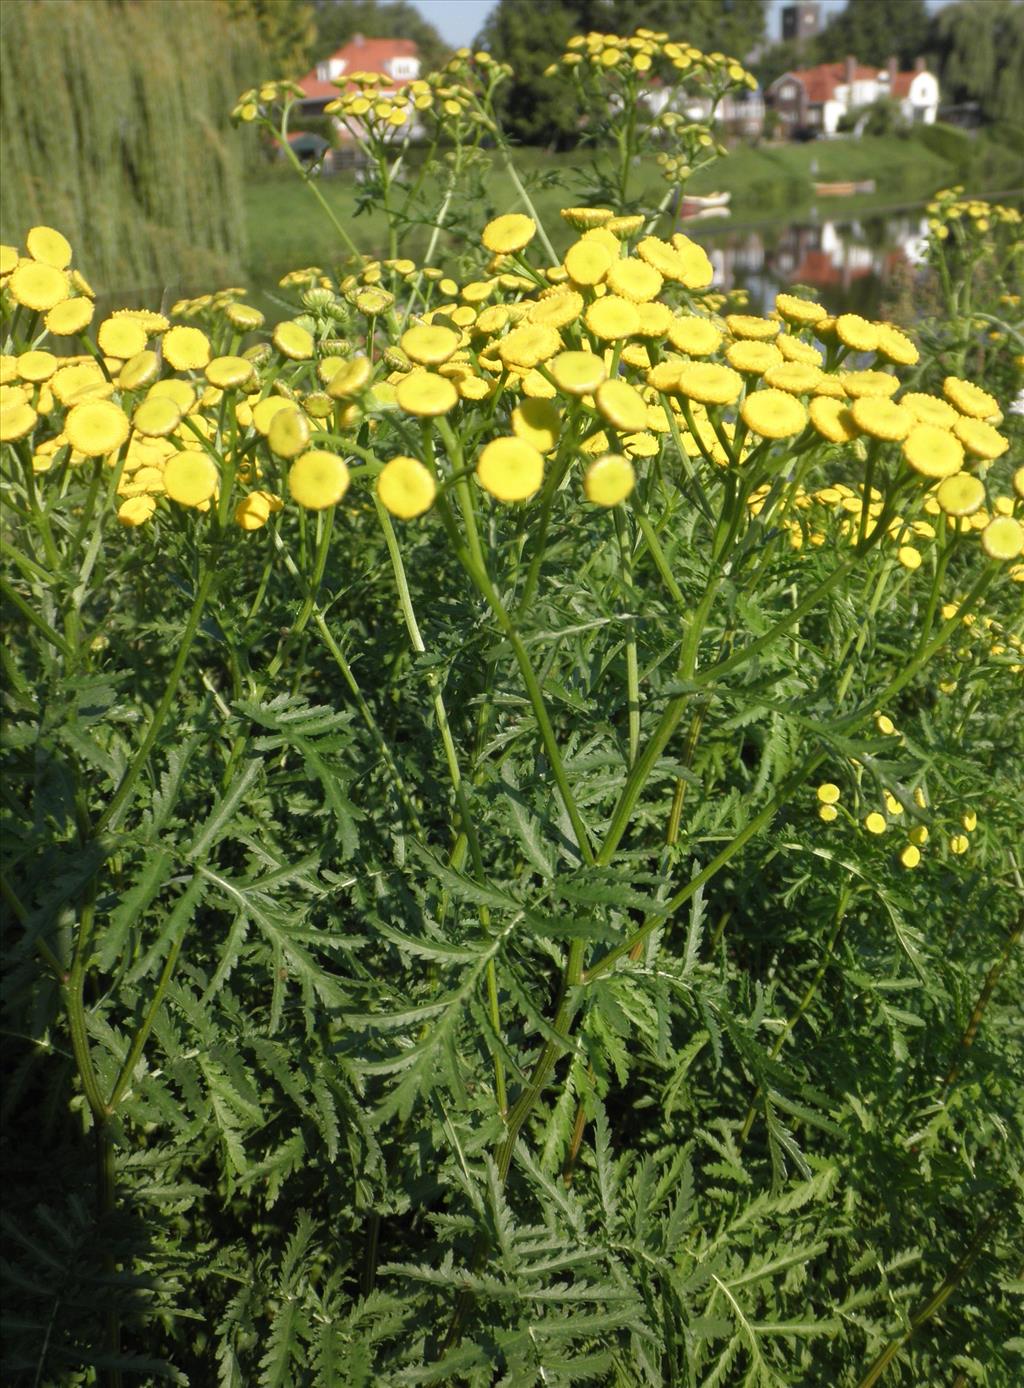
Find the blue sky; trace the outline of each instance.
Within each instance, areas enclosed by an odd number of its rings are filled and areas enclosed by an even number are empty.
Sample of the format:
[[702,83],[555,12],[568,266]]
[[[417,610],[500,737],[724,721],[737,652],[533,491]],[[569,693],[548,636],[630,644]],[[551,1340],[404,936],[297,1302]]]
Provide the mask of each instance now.
[[[495,0],[415,0],[416,7],[438,30],[446,41],[456,47],[470,44],[483,25],[487,15],[493,6]],[[768,24],[770,38],[777,37],[779,32],[779,12],[785,0],[770,0]],[[825,17],[842,8],[846,0],[822,0]],[[927,0],[929,10],[937,8],[949,0]],[[544,0],[518,0],[523,4],[540,4]]]

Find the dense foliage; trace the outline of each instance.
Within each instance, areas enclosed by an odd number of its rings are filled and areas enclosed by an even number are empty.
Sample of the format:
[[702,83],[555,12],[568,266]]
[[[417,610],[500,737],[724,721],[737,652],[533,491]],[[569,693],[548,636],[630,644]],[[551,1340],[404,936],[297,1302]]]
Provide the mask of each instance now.
[[[661,207],[641,206],[634,161],[712,159],[713,136],[682,112],[748,82],[735,61],[646,34],[574,38],[561,60],[610,160],[587,176],[606,196],[563,211],[577,238],[558,258],[529,200],[476,228],[457,280],[431,263],[442,226],[476,217],[481,144],[511,154],[494,112],[505,69],[461,59],[410,91],[435,151],[424,167],[405,165],[408,109],[363,81],[340,88],[337,112],[357,134],[393,231],[389,256],[370,261],[339,237],[337,265],[296,270],[279,287],[287,315],[274,326],[235,289],[103,316],[60,231],[38,224],[0,250],[4,769],[6,1318],[4,1382],[20,1385],[565,1385],[1012,1385],[1021,1378],[1021,1022],[1024,493],[1020,213],[947,191],[932,202],[925,262],[936,312],[899,325],[838,316],[796,291],[760,315],[715,291],[707,258]],[[282,132],[295,89],[268,81],[236,103],[242,124]],[[670,98],[658,114],[633,99],[653,69]],[[407,228],[432,227],[422,265],[401,254]]]

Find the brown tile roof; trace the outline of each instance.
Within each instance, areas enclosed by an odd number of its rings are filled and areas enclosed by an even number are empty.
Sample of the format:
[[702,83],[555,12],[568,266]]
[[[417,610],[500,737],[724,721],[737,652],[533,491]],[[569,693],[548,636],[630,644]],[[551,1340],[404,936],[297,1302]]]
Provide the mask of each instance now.
[[[819,64],[814,67],[787,72],[776,81],[780,83],[786,78],[795,79],[803,85],[809,104],[821,104],[833,98],[837,87],[846,84],[846,67],[845,62]],[[896,72],[890,95],[901,98],[907,96],[916,73],[912,71]],[[853,68],[854,81],[877,81],[884,76],[886,70],[857,63]],[[880,81],[880,87],[884,87],[884,81]]]

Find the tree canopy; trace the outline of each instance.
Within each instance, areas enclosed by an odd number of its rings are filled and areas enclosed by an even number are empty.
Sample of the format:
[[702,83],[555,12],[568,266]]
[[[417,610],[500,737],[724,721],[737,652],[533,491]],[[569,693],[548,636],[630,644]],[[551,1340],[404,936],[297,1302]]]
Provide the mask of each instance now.
[[264,77],[299,79],[308,69],[316,34],[313,6],[305,0],[224,0],[231,18],[254,23],[267,65]]
[[558,78],[544,78],[544,71],[561,53],[572,34],[593,31],[631,35],[639,26],[658,30],[708,51],[720,50],[741,58],[763,37],[765,26],[764,0],[544,0],[544,4],[510,0],[499,0],[477,39],[496,59],[511,64],[514,76],[503,90],[503,116],[513,136],[526,143],[568,145],[577,139],[578,118],[571,101],[566,101],[566,88]]
[[923,0],[848,0],[846,6],[826,27],[817,40],[818,61],[836,61],[853,54],[861,63],[883,67],[890,56],[895,55],[904,67],[909,67],[918,56],[927,51],[931,23]]
[[1024,125],[1024,4],[1017,0],[990,0],[984,5],[962,2],[943,8],[935,17],[933,46],[938,56],[944,103],[977,102],[983,119]]

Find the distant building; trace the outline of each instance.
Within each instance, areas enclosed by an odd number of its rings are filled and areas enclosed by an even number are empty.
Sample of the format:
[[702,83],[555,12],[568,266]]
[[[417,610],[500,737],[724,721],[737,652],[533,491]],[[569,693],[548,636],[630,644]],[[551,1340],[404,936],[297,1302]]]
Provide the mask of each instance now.
[[[752,90],[746,87],[728,93],[720,99],[714,109],[713,125],[724,133],[752,138],[759,137],[764,130],[765,104],[762,92],[759,86]],[[638,99],[646,105],[653,118],[670,108],[676,110],[689,121],[712,125],[712,103],[710,98],[697,95],[681,95],[671,88],[654,84],[640,95]]]
[[801,43],[817,35],[821,30],[821,19],[820,6],[817,0],[802,0],[803,2],[786,5],[781,12],[781,37],[783,41]]
[[[356,33],[352,39],[310,70],[299,82],[304,97],[297,103],[297,116],[302,117],[323,115],[326,105],[337,98],[347,87],[346,79],[355,74],[374,73],[385,79],[377,90],[381,96],[393,99],[404,86],[420,77],[421,61],[416,43],[408,39],[368,38]],[[335,120],[339,141],[351,141],[352,136],[342,122]],[[416,134],[415,121],[410,121],[410,126],[402,127],[402,137],[409,133]]]
[[898,71],[896,59],[891,57],[885,69],[861,65],[852,56],[840,63],[823,64],[782,74],[768,89],[767,101],[778,113],[787,130],[816,130],[823,134],[835,134],[841,119],[854,111],[866,108],[887,96],[897,102],[904,120],[910,123],[934,124],[939,104],[939,85],[936,77],[926,69],[924,59],[919,57],[912,71]]

